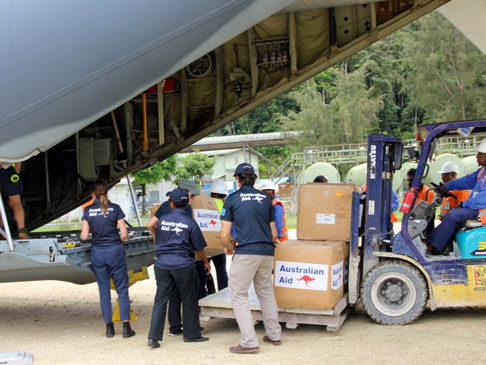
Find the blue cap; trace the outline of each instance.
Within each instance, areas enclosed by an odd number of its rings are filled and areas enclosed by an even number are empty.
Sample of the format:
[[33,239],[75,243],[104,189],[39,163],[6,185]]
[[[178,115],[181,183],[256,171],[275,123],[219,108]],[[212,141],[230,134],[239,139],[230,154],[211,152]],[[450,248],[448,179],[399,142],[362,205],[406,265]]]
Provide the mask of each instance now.
[[172,191],[167,193],[166,196],[168,196],[170,200],[174,202],[174,204],[179,204],[185,202],[189,202],[189,198],[188,191],[184,189],[180,188],[177,188]]
[[254,173],[254,169],[252,165],[248,163],[240,163],[236,168],[234,176],[240,175],[244,173],[245,171],[249,171],[253,173]]

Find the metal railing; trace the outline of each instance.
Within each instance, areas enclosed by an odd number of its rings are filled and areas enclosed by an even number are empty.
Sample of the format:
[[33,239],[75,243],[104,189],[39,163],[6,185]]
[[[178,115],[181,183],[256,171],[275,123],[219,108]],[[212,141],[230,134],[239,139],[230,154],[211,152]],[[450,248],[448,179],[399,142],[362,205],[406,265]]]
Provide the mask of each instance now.
[[[351,143],[334,145],[305,147],[303,152],[292,153],[275,171],[270,178],[275,178],[287,176],[297,176],[306,168],[318,162],[326,162],[335,165],[346,163],[364,163],[367,159],[367,143]],[[486,135],[480,134],[468,137],[459,136],[443,137],[437,140],[435,150],[436,155],[446,153],[450,153],[462,157],[473,155],[476,153],[476,147],[479,143]],[[415,140],[404,140],[404,147],[417,147],[417,141]]]

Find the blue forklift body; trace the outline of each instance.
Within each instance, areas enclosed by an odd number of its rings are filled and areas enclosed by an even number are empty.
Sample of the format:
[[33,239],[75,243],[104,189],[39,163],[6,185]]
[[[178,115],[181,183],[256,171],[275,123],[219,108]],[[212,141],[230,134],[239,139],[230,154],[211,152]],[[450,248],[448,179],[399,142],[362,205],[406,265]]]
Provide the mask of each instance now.
[[[420,270],[428,284],[430,306],[432,310],[442,307],[486,306],[486,228],[478,228],[457,233],[456,239],[459,249],[450,256],[429,256],[425,254],[425,246],[410,237],[408,229],[411,211],[416,204],[415,200],[409,213],[403,215],[400,233],[394,236],[390,222],[390,200],[391,178],[386,174],[394,172],[390,162],[391,154],[386,152],[388,147],[400,140],[392,137],[381,135],[370,135],[368,151],[368,181],[367,199],[365,207],[366,221],[363,248],[362,279],[365,280],[367,273],[389,259],[405,261]],[[428,125],[423,127],[428,134],[423,144],[411,189],[419,187],[423,178],[427,176],[429,168],[427,162],[432,156],[436,139],[449,134],[460,133],[477,133],[486,131],[486,120],[478,120]]]

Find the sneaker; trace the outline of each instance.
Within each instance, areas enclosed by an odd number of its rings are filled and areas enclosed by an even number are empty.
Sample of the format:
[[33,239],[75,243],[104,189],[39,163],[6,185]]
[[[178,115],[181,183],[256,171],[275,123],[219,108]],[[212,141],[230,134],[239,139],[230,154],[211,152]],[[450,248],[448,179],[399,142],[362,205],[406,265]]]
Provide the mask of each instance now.
[[256,353],[259,351],[259,347],[244,347],[240,345],[236,345],[238,346],[234,346],[230,347],[229,351],[232,353],[239,354],[249,354]]
[[169,335],[174,337],[183,334],[183,331],[180,327],[179,329],[171,330],[170,329]]
[[281,345],[281,340],[271,340],[268,336],[264,336],[263,339],[264,342],[269,343],[275,346]]

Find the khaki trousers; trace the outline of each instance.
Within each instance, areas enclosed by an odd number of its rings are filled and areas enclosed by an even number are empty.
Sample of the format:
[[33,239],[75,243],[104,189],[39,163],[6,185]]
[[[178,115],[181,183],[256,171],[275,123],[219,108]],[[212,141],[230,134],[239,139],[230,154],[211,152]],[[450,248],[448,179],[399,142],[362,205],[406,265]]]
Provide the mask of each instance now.
[[229,286],[233,309],[241,334],[241,338],[240,345],[244,347],[258,347],[258,339],[255,332],[253,317],[250,310],[248,296],[248,290],[252,281],[261,307],[264,325],[267,336],[272,340],[280,340],[281,332],[281,328],[278,319],[278,310],[274,294],[272,279],[273,260],[273,256],[236,254],[234,255],[229,274]]

